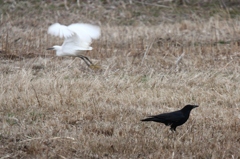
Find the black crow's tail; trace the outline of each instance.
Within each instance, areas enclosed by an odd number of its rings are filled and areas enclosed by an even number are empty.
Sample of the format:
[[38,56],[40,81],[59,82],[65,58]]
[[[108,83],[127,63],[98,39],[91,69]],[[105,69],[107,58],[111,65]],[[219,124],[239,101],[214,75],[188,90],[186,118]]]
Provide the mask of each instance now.
[[152,118],[147,118],[145,119],[140,120],[142,121],[154,121],[154,119]]

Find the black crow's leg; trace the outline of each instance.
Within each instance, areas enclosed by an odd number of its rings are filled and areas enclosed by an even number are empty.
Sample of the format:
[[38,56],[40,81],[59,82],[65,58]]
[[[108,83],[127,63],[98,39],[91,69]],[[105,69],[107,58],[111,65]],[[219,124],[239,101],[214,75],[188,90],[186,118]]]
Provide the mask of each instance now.
[[176,132],[176,127],[172,126],[171,126],[170,130],[173,132]]

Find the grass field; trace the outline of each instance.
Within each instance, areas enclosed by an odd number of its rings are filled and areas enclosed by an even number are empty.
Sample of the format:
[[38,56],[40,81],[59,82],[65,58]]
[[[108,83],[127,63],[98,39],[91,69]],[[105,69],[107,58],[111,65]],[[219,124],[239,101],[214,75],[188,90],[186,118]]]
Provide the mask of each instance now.
[[[239,14],[236,8],[232,7],[225,9],[215,5],[210,8],[186,5],[182,6],[155,3],[123,1],[97,1],[93,3],[86,1],[81,2],[79,7],[75,1],[69,1],[66,7],[62,1],[0,1],[1,8],[0,31],[0,134],[0,158],[93,158],[171,158],[175,159],[184,158],[223,158],[240,159],[240,153],[240,61],[240,29]],[[68,57],[58,58],[53,51],[48,52],[46,48],[62,43],[62,39],[57,38],[47,35],[48,26],[55,22],[59,22],[66,25],[77,22],[86,22],[99,25],[102,30],[101,38],[93,43],[93,50],[85,54],[102,69],[96,70],[89,69],[81,59]],[[139,121],[147,116],[180,109],[187,104],[195,104],[200,106],[193,110],[188,121],[177,129],[176,133],[171,132],[164,124],[152,123],[143,123]]]

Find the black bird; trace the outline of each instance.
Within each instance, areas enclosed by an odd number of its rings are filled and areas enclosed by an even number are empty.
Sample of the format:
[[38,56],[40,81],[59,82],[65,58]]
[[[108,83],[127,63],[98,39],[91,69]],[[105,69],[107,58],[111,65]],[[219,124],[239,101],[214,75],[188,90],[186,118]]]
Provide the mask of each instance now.
[[165,113],[154,116],[149,116],[149,118],[143,119],[140,121],[151,121],[163,123],[167,126],[171,126],[170,130],[175,131],[176,131],[176,127],[181,125],[185,123],[188,120],[191,110],[199,106],[195,105],[186,105],[185,107],[180,110],[168,113]]

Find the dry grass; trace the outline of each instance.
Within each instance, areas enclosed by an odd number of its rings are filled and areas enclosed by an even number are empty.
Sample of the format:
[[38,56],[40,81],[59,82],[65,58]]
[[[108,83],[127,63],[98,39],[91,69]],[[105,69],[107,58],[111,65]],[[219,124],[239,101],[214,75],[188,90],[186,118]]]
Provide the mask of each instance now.
[[[46,48],[55,44],[62,43],[60,39],[52,37],[46,34],[48,25],[55,19],[65,17],[61,22],[67,24],[74,22],[73,19],[79,16],[78,11],[68,12],[64,10],[56,11],[49,10],[49,5],[43,5],[46,9],[36,17],[26,14],[24,10],[8,12],[2,16],[0,32],[1,33],[0,50],[1,63],[0,68],[1,73],[0,80],[0,157],[5,158],[235,158],[240,158],[240,121],[240,93],[239,89],[240,81],[240,54],[239,47],[240,27],[238,19],[223,19],[216,15],[207,19],[196,17],[192,20],[184,20],[171,23],[164,21],[158,25],[143,25],[140,19],[138,25],[126,26],[98,21],[102,29],[102,37],[93,44],[94,49],[87,55],[103,68],[97,71],[90,70],[80,59],[54,57],[53,52],[46,52]],[[140,120],[148,115],[171,111],[182,108],[185,104],[199,104],[199,108],[193,110],[187,123],[177,129],[177,133],[173,133],[162,124],[152,123],[141,123]],[[94,18],[94,13],[88,16],[81,15],[80,19]],[[31,14],[38,15],[33,10]],[[22,17],[20,13],[25,13]]]

